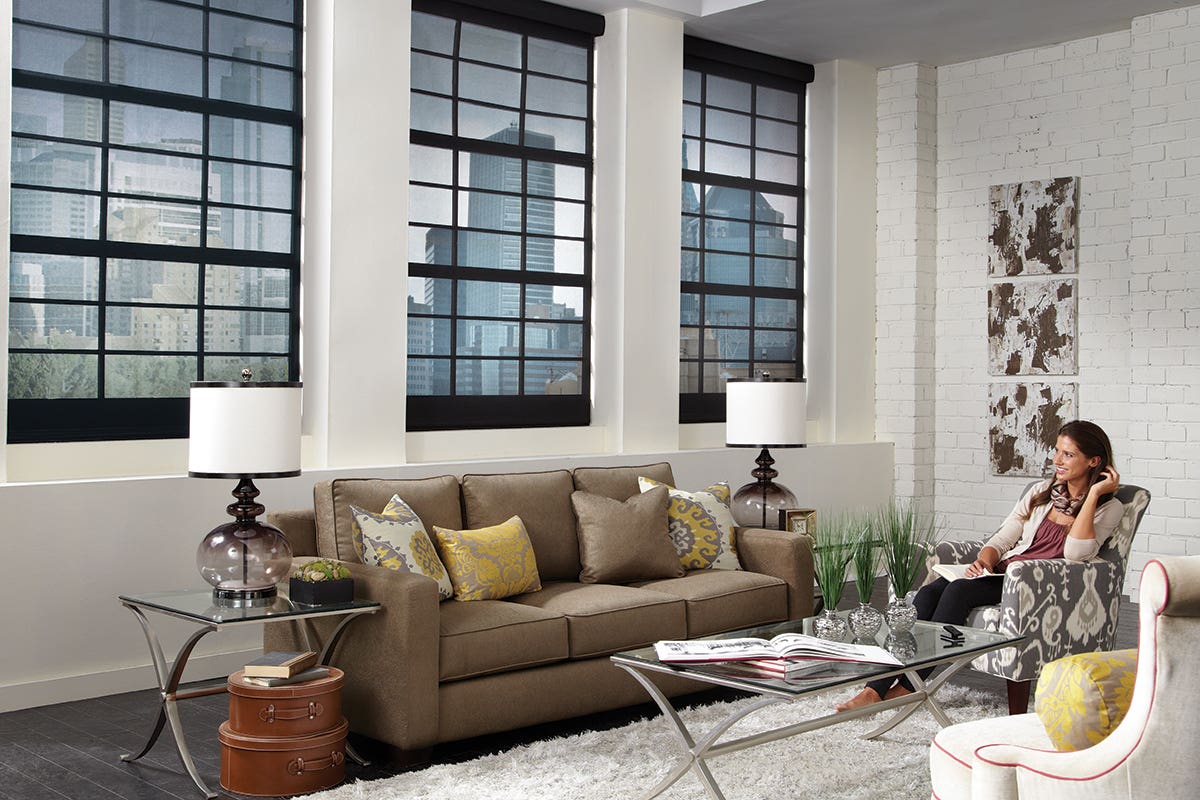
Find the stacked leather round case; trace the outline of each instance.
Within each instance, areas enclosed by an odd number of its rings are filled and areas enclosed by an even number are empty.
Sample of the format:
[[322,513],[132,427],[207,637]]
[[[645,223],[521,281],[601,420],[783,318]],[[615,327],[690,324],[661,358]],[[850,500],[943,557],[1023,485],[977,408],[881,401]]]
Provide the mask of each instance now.
[[345,744],[349,726],[341,712],[341,690],[345,677],[341,670],[331,667],[329,676],[303,683],[266,687],[246,681],[241,670],[228,678],[230,718],[219,727],[219,740],[222,747],[221,786],[229,791],[252,796],[278,796],[311,793],[335,786],[344,779]]

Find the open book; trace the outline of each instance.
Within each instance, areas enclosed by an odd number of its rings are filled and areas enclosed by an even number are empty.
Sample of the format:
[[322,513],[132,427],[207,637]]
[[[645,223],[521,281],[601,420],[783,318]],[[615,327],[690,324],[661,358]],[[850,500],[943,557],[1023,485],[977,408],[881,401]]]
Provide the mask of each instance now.
[[667,663],[697,663],[719,661],[736,661],[752,659],[809,659],[903,665],[900,661],[878,646],[841,643],[799,633],[784,633],[769,640],[757,638],[708,639],[677,641],[660,641],[655,644],[656,654],[660,661]]
[[972,579],[976,578],[992,576],[998,574],[988,571],[975,576],[968,577],[965,572],[969,564],[945,564],[939,563],[930,567],[930,571],[939,576],[944,578],[949,581],[953,581],[962,578]]

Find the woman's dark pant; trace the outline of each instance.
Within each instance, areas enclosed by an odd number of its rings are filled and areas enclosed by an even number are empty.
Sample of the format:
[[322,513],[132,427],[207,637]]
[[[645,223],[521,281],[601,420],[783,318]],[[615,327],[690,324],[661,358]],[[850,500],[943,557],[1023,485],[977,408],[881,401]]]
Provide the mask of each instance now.
[[[971,579],[961,579],[951,582],[941,577],[920,589],[914,600],[918,619],[947,624],[960,625],[965,623],[970,612],[976,607],[999,604],[1001,598],[1003,579],[1002,575]],[[898,684],[910,690],[914,688],[906,675],[889,677],[866,683],[881,697],[894,685]],[[933,668],[927,668],[917,672],[923,680],[932,672]]]

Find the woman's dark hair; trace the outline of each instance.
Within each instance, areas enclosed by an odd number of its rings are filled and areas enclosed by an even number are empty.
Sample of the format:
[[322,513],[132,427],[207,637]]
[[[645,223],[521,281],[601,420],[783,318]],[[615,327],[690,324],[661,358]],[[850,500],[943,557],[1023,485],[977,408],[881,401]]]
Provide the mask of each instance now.
[[[1076,420],[1064,424],[1059,430],[1056,436],[1066,436],[1074,442],[1084,456],[1089,459],[1099,457],[1099,463],[1090,469],[1087,481],[1088,487],[1099,480],[1103,472],[1113,461],[1110,439],[1100,426],[1085,420]],[[1053,482],[1031,499],[1031,507],[1039,506],[1049,501]],[[1097,499],[1097,508],[1112,497],[1111,493]]]

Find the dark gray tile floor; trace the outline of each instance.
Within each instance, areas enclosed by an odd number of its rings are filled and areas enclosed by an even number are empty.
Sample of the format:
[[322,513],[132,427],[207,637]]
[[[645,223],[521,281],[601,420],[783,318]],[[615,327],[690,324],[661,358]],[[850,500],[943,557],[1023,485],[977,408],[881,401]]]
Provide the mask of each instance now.
[[[147,756],[134,763],[121,762],[118,755],[141,749],[157,711],[157,691],[147,690],[0,714],[0,800],[154,800],[174,798],[198,800],[200,793],[183,769],[168,728]],[[433,754],[434,763],[453,763],[544,738],[624,725],[631,720],[655,716],[658,710],[649,703],[642,706],[441,746]],[[203,779],[224,798],[243,798],[220,789],[220,747],[215,731],[228,716],[228,698],[220,694],[181,701],[180,708],[190,750]],[[967,670],[955,677],[951,683],[970,686],[1001,700],[1006,696],[1004,681]],[[1125,601],[1122,606],[1117,647],[1137,646],[1137,607]],[[381,763],[363,768],[347,760],[347,778],[368,780],[392,775],[399,771]],[[692,702],[706,702],[731,696],[728,692],[711,692],[692,697]],[[372,752],[371,742],[355,742],[366,756]]]

